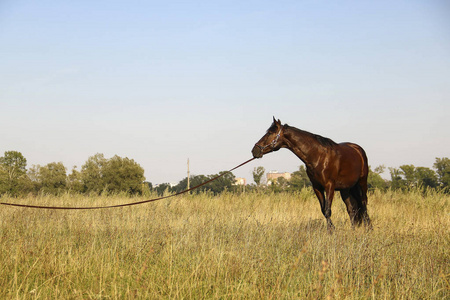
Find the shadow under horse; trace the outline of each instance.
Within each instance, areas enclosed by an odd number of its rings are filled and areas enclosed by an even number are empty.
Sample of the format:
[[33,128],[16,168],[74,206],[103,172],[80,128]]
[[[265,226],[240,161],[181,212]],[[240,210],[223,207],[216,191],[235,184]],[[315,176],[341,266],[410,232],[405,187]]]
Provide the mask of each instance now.
[[315,193],[320,202],[321,210],[327,221],[327,227],[330,232],[335,228],[331,220],[331,208],[335,191],[339,191],[347,209],[352,225],[360,226],[363,222],[367,227],[371,229],[371,222],[367,212],[367,194],[368,160],[365,152],[359,145],[352,143],[336,143],[330,139],[286,125],[282,125],[280,121],[273,118],[273,123],[262,138],[253,146],[252,153],[254,158],[259,158],[268,153],[284,148],[291,150],[305,164],[307,173]]

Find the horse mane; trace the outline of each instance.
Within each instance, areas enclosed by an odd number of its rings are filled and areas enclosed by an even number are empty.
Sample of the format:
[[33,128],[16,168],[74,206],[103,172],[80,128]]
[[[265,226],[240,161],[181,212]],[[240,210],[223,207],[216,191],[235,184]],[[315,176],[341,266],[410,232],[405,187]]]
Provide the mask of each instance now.
[[322,145],[326,147],[329,146],[333,146],[338,144],[329,138],[324,137],[316,134],[313,134],[314,138]]
[[284,125],[284,126],[300,133],[305,133],[314,139],[320,144],[325,147],[332,147],[336,145],[338,144],[332,140],[332,139],[318,135],[319,134],[314,134],[307,131],[302,130],[295,127],[290,126],[287,124]]

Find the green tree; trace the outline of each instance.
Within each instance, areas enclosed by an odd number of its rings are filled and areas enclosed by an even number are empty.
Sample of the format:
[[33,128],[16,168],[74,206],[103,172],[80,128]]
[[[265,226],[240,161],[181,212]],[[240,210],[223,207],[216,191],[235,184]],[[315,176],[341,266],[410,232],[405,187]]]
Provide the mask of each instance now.
[[401,189],[403,190],[411,188],[417,185],[416,174],[416,168],[412,165],[403,165],[398,168],[400,169],[394,168],[389,168],[391,177],[391,188],[394,189]]
[[417,182],[418,185],[425,188],[429,187],[430,188],[436,188],[438,185],[438,178],[436,174],[432,169],[424,167],[417,167],[415,171],[415,175]]
[[[235,175],[227,171],[223,171],[218,174],[214,174],[206,176],[204,175],[196,175],[190,177],[190,186],[191,188],[202,184],[220,175],[223,176],[219,178],[199,187],[192,191],[194,193],[199,193],[207,191],[213,192],[214,194],[218,194],[226,190],[233,190],[236,188],[234,184],[235,182]],[[183,191],[187,189],[187,176],[177,184],[172,190],[173,191],[178,193]]]
[[158,185],[153,189],[155,189],[159,197],[160,196],[165,196],[163,195],[167,192],[172,192],[172,188],[170,184],[168,183],[163,183]]
[[41,187],[41,191],[48,194],[52,194],[56,195],[61,193],[61,192],[65,191],[66,187],[67,177],[66,173],[66,169],[62,162],[53,162],[38,168],[38,179]]
[[391,178],[390,185],[391,188],[395,190],[400,189],[404,189],[407,187],[406,182],[402,177],[402,171],[396,168],[394,168],[390,167],[389,169]]
[[[187,177],[186,177],[180,181],[177,185],[173,186],[173,188],[170,188],[170,185],[167,183],[159,184],[158,187],[165,184],[171,189],[168,190],[172,190],[177,193],[181,192],[187,189]],[[197,175],[193,175],[189,177],[190,181],[190,187],[195,187],[196,185],[197,180],[195,179]],[[157,193],[160,194],[160,192],[164,192],[166,190],[161,190]]]
[[211,182],[206,185],[206,188],[211,191],[215,194],[218,194],[226,190],[231,191],[234,187],[235,179],[235,175],[232,173],[225,171],[223,171],[218,174],[208,175],[208,180],[215,178],[217,176],[221,175],[223,176]]
[[0,157],[0,194],[7,192],[13,195],[18,195],[21,190],[21,186],[20,182],[25,180],[27,160],[25,158],[20,152],[16,151],[5,151],[3,157]]
[[113,193],[122,192],[126,192],[132,194],[142,194],[143,190],[143,183],[145,179],[144,174],[144,169],[136,162],[132,159],[126,158],[122,158],[116,155],[110,159],[106,159],[103,154],[98,153],[90,157],[83,166],[77,180],[78,174],[73,172],[72,179],[81,181],[82,189],[83,192],[99,194],[104,191]]
[[81,192],[92,193],[101,193],[105,187],[105,183],[103,177],[103,173],[102,171],[104,166],[107,162],[103,154],[98,153],[93,156],[89,157],[85,164],[81,168],[81,180],[83,187]]
[[411,188],[417,185],[416,174],[416,169],[414,165],[402,165],[401,167],[400,165],[401,174],[404,180],[407,187],[410,188]]
[[[190,188],[192,188],[201,184],[209,180],[209,177],[208,177],[204,175],[193,175],[189,177],[190,181]],[[187,189],[187,177],[183,178],[178,184],[171,189],[174,192],[178,193],[183,191]],[[206,185],[198,188],[191,192],[198,193],[208,190],[207,186]]]
[[0,195],[4,194],[5,193],[9,190],[9,183],[8,174],[6,170],[4,169],[3,165],[0,164]]
[[416,167],[412,165],[403,165],[398,169],[390,168],[391,178],[391,187],[394,189],[408,189],[416,187],[420,187],[427,188],[427,187],[434,188],[438,186],[438,177],[436,173],[432,170],[428,168],[424,167]]
[[257,186],[260,186],[261,182],[261,180],[265,172],[265,168],[261,166],[257,166],[259,167],[255,167],[253,171],[253,179]]
[[450,188],[450,159],[446,157],[442,158],[436,158],[436,160],[433,166],[436,170],[438,177],[438,181],[441,187],[446,188]]
[[40,166],[38,165],[33,165],[28,169],[27,174],[27,176],[30,182],[30,191],[35,194],[36,194],[40,191],[41,187],[39,176],[39,172]]
[[83,192],[83,184],[82,179],[81,172],[78,171],[76,166],[75,165],[72,169],[72,171],[67,177],[67,189],[72,192],[80,193]]
[[299,190],[308,186],[312,185],[306,171],[306,169],[304,165],[299,165],[299,170],[292,173],[289,182],[288,182],[290,191],[291,190]]
[[131,194],[142,194],[143,190],[143,183],[145,179],[144,174],[144,169],[132,159],[120,157],[116,155],[110,159],[103,165],[101,170],[102,180],[105,185],[105,189],[109,192],[117,193],[118,192],[127,192]]
[[385,165],[381,165],[377,167],[372,171],[370,166],[369,165],[368,184],[368,188],[371,190],[378,189],[385,190],[388,186],[386,182],[381,176],[381,175],[385,170]]

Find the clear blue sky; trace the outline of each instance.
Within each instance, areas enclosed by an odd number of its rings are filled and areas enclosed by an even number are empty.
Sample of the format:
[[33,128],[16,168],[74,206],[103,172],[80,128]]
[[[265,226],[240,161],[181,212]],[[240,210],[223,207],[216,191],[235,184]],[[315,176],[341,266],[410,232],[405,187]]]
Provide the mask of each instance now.
[[[446,1],[102,1],[58,1],[4,0],[0,2],[0,153],[11,150],[21,151],[28,161],[28,166],[62,161],[70,173],[74,164],[79,168],[92,154],[102,153],[108,158],[116,154],[136,160],[145,170],[146,179],[154,183],[177,182],[186,176],[186,160],[190,158],[191,174],[212,174],[229,169],[251,157],[250,149],[270,125],[273,116],[290,125],[331,138],[337,142],[348,141],[356,142],[365,148],[372,166],[398,167],[403,164],[432,167],[436,157],[450,157],[450,4]],[[262,166],[268,170],[295,172],[302,163],[288,150],[283,149],[257,160],[234,172],[236,176],[245,177],[251,182],[253,167]]]

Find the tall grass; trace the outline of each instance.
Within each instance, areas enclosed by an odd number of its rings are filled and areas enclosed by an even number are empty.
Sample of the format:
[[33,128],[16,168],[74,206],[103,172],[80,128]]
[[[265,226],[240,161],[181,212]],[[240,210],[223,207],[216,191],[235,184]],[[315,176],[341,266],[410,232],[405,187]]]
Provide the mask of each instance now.
[[[336,229],[335,234],[329,235],[317,201],[310,190],[305,189],[296,194],[277,194],[249,193],[240,195],[228,193],[216,196],[206,194],[181,196],[139,206],[89,211],[61,211],[0,207],[0,299],[211,299],[446,299],[450,298],[450,222],[449,195],[433,192],[374,192],[369,195],[369,212],[375,228],[369,232],[362,228],[352,229],[343,202],[336,196],[332,216]],[[125,203],[131,200],[120,196],[90,197],[65,195],[60,197],[32,197],[20,199],[1,199],[6,201],[46,205],[93,205]],[[144,200],[136,197],[130,201]]]

